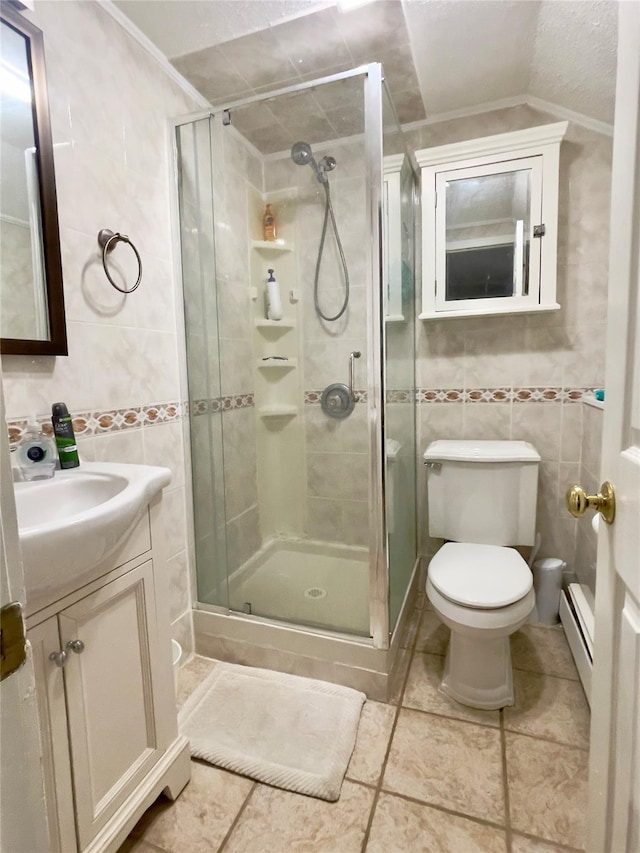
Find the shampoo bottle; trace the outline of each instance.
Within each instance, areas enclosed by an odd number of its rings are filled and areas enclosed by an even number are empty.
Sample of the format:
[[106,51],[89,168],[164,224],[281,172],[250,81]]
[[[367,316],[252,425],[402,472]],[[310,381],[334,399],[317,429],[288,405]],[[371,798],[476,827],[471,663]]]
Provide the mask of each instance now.
[[23,438],[18,449],[18,462],[23,479],[27,481],[42,479],[47,479],[53,477],[56,465],[56,452],[53,440],[44,434],[34,416],[28,424]]
[[267,319],[274,320],[281,320],[283,315],[282,312],[282,305],[280,295],[279,286],[274,276],[274,270],[269,268],[268,272],[269,276],[267,280],[266,289],[266,293]]
[[266,203],[263,218],[263,240],[270,242],[276,240],[276,225],[275,216],[272,210],[271,203]]
[[60,467],[63,469],[78,467],[80,463],[71,418],[65,403],[60,402],[52,405],[52,423],[54,431],[56,445],[60,462]]

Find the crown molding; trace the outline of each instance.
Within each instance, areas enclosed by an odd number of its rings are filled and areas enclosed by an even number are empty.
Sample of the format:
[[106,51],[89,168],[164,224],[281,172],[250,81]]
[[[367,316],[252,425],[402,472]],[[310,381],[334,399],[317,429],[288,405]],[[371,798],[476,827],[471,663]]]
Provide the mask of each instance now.
[[197,90],[189,82],[170,62],[158,47],[110,0],[96,0],[101,8],[120,24],[120,25],[147,53],[151,55],[169,77],[202,108],[211,108],[210,102]]
[[526,106],[547,113],[603,135],[613,137],[613,125],[590,117],[545,100],[525,94],[496,100],[465,108],[431,115],[426,119],[401,125],[404,131],[416,130],[423,127],[444,122],[483,114],[489,112],[521,106]]
[[613,124],[607,123],[593,118],[583,114],[533,96],[528,95],[526,98],[527,105],[538,110],[550,113],[559,118],[566,120],[603,135],[613,137],[614,129]]
[[568,121],[533,127],[521,130],[472,139],[419,150],[414,153],[420,167],[440,165],[471,158],[490,156],[496,156],[507,153],[512,157],[521,156],[532,156],[526,153],[531,149],[538,149],[548,145],[559,145],[568,128]]
[[512,96],[493,101],[485,102],[481,104],[441,113],[435,113],[424,119],[408,123],[402,125],[403,130],[411,130],[456,119],[469,117],[486,113],[498,110],[521,106],[526,104],[525,96]]

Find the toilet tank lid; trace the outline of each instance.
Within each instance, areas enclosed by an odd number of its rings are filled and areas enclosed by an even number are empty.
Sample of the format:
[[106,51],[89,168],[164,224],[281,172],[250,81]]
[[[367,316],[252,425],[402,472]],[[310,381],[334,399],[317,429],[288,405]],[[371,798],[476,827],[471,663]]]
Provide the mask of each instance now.
[[438,440],[429,444],[423,455],[424,459],[430,461],[463,461],[496,462],[508,461],[517,462],[540,462],[540,455],[530,442],[505,440],[501,441],[489,440]]

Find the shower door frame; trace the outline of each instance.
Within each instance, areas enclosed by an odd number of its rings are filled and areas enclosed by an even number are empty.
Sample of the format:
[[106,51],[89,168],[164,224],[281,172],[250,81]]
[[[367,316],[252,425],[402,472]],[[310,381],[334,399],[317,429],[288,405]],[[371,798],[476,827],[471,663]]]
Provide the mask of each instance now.
[[[318,86],[358,76],[364,77],[364,92],[366,181],[368,212],[368,251],[371,289],[367,303],[367,317],[369,341],[367,371],[367,406],[370,443],[369,452],[369,623],[370,637],[357,637],[360,642],[372,644],[375,649],[387,650],[390,646],[389,623],[389,575],[385,503],[386,485],[386,464],[384,410],[386,380],[384,343],[382,221],[383,141],[383,69],[381,63],[369,63],[350,70],[230,102],[169,120],[168,129],[172,161],[171,199],[173,244],[177,249],[174,255],[174,270],[177,280],[183,282],[182,267],[178,182],[179,178],[177,128],[205,119],[212,119],[234,109],[311,89]],[[194,572],[192,578],[192,598],[195,609],[246,616],[228,607],[199,602]],[[186,448],[185,462],[188,491],[188,507],[193,522],[193,483],[189,440],[185,439]],[[179,333],[185,358],[181,361],[180,372],[181,391],[188,393],[186,354],[186,326],[182,323]],[[319,632],[299,623],[281,623],[301,631]],[[192,523],[189,532],[190,553],[195,554]],[[280,621],[248,616],[246,618],[272,623]],[[179,305],[178,314],[183,313],[183,305]],[[326,635],[335,633],[327,629]]]

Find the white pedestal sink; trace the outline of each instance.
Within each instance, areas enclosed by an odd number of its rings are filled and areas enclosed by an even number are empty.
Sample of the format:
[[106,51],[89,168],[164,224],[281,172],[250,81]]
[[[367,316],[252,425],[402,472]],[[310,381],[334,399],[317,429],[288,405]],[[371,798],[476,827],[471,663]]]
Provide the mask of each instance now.
[[131,532],[151,501],[172,479],[168,468],[114,463],[83,463],[80,467],[58,472],[51,479],[15,483],[15,496],[29,612],[42,607],[94,579],[99,565],[115,551]]

